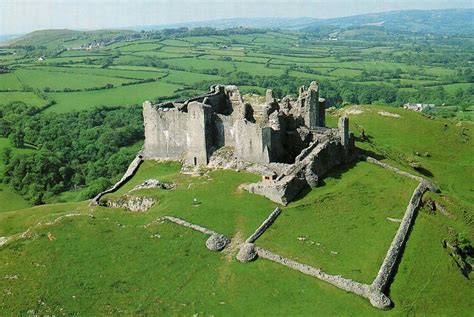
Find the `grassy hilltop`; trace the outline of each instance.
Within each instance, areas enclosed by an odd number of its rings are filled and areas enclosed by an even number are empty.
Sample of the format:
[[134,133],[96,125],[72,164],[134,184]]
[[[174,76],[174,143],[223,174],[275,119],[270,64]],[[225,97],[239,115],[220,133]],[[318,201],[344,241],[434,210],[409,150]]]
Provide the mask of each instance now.
[[[220,30],[210,28],[134,31],[101,31],[43,30],[1,44],[0,52],[0,238],[13,236],[14,240],[0,248],[0,315],[250,315],[305,316],[324,315],[431,315],[470,316],[474,291],[472,273],[459,270],[460,257],[450,255],[450,244],[472,255],[474,198],[473,131],[474,90],[472,26],[457,32],[459,23],[469,18],[472,10],[450,12],[461,18],[437,31],[437,22],[449,20],[449,13],[412,11],[400,18],[400,13],[372,15],[320,21],[291,21],[298,30],[236,28]],[[150,177],[177,184],[176,190],[136,190],[132,194],[154,198],[157,203],[147,212],[137,213],[111,208],[89,206],[87,200],[117,181],[143,144],[142,101],[159,102],[184,98],[206,92],[211,84],[236,84],[243,93],[263,94],[271,87],[277,97],[297,93],[300,86],[318,80],[322,97],[327,98],[327,126],[335,127],[340,116],[347,114],[360,151],[439,184],[441,194],[426,193],[424,200],[433,199],[440,206],[434,214],[425,206],[419,212],[388,295],[396,305],[389,312],[378,311],[366,300],[278,264],[262,259],[244,265],[234,259],[236,249],[213,254],[204,247],[207,236],[158,219],[166,215],[180,217],[243,242],[277,205],[266,199],[241,190],[241,184],[257,181],[261,176],[242,172],[218,170],[197,177],[181,174],[179,163],[143,162],[135,177],[107,199],[117,199]],[[399,225],[391,218],[401,218],[417,183],[370,164],[356,161],[326,176],[320,187],[287,206],[272,227],[257,241],[257,245],[292,259],[364,283],[372,282]],[[436,105],[421,114],[399,108],[406,103],[426,103]],[[382,19],[387,21],[385,26],[371,25]],[[368,139],[362,142],[359,137],[363,130]]]
[[[356,133],[362,126],[371,142],[357,142],[359,147],[383,157],[385,161],[415,173],[410,164],[416,159],[426,175],[441,186],[442,194],[431,196],[447,208],[447,213],[430,214],[423,208],[419,212],[390,291],[395,307],[389,312],[378,311],[365,300],[310,277],[262,259],[246,264],[237,262],[230,251],[215,253],[208,251],[204,244],[206,236],[173,224],[155,220],[162,215],[178,216],[243,241],[263,220],[276,205],[262,197],[239,190],[239,184],[258,180],[259,176],[235,171],[213,171],[207,176],[195,177],[179,174],[180,165],[173,163],[145,162],[133,179],[110,197],[118,197],[146,179],[153,178],[178,184],[175,190],[141,190],[135,194],[157,198],[157,204],[145,214],[100,207],[89,207],[86,202],[48,205],[0,213],[0,236],[16,234],[31,228],[26,239],[19,239],[0,250],[0,275],[10,277],[1,281],[0,310],[13,314],[88,314],[245,315],[401,315],[412,314],[468,316],[472,308],[473,282],[464,277],[441,243],[453,234],[467,234],[472,241],[472,179],[474,172],[471,161],[473,129],[470,124],[455,124],[404,110],[387,107],[364,106],[345,108],[328,117],[329,126],[334,124],[343,111],[351,117],[351,130]],[[373,279],[398,226],[386,217],[401,218],[416,183],[369,164],[358,162],[328,176],[322,186],[312,191],[304,198],[288,205],[276,222],[256,244],[310,265],[363,282]],[[192,199],[197,197],[201,204],[193,206]],[[387,112],[401,117],[383,116]],[[416,156],[427,151],[429,156]]]

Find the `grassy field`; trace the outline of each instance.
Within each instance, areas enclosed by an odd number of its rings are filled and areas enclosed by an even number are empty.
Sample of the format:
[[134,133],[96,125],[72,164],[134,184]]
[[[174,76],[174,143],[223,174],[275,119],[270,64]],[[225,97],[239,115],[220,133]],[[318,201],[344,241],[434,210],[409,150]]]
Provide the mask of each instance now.
[[[245,34],[232,34],[228,36],[186,36],[153,40],[120,41],[94,50],[65,50],[40,62],[33,56],[25,56],[21,49],[8,49],[6,55],[0,55],[0,62],[8,66],[12,72],[0,75],[0,91],[13,90],[16,95],[7,95],[1,91],[0,103],[7,103],[13,100],[19,100],[32,105],[43,103],[29,93],[21,92],[26,86],[42,90],[47,87],[52,90],[96,88],[110,84],[119,87],[117,91],[83,91],[68,95],[55,91],[47,92],[47,96],[58,103],[47,111],[67,112],[76,109],[86,109],[100,105],[110,106],[140,103],[145,99],[169,96],[174,89],[155,87],[157,93],[150,93],[151,85],[147,83],[139,83],[122,90],[119,85],[149,78],[160,78],[164,84],[180,84],[184,91],[195,90],[195,86],[203,82],[225,82],[232,76],[243,72],[255,77],[273,77],[290,76],[295,80],[319,80],[322,84],[342,80],[368,86],[383,83],[402,92],[412,94],[427,86],[433,91],[444,89],[447,98],[454,98],[461,88],[465,93],[474,88],[474,84],[459,77],[459,73],[467,70],[465,63],[455,68],[427,61],[418,62],[416,66],[403,60],[411,46],[410,42],[397,45],[390,42],[371,43],[369,48],[366,42],[346,39],[339,42],[307,40],[298,33],[269,31],[265,33]],[[85,34],[63,31],[46,43],[46,48],[61,44],[62,37],[65,47],[76,47],[84,38]],[[455,51],[461,59],[466,60],[466,52],[457,50],[455,45],[433,45],[435,54],[448,54]],[[30,39],[34,43],[43,41],[52,34],[46,32]],[[468,107],[458,118],[468,120],[472,119],[472,112]],[[201,94],[206,90],[204,83],[198,89]],[[443,108],[442,111],[458,111],[454,108]],[[246,82],[243,86],[254,85]]]
[[398,223],[393,223],[385,218],[402,218],[412,193],[417,184],[368,163],[359,162],[354,166],[347,166],[347,171],[335,173],[324,180],[325,184],[302,199],[288,206],[278,220],[261,239],[258,244],[272,251],[322,269],[326,272],[335,275],[339,274],[364,283],[370,284],[375,277],[398,227]]
[[[396,306],[390,311],[382,312],[370,306],[368,301],[335,288],[323,282],[262,259],[246,264],[238,263],[228,252],[214,253],[205,249],[206,236],[167,222],[153,221],[163,215],[173,215],[210,228],[239,240],[245,240],[276,205],[263,197],[250,194],[239,189],[240,184],[259,180],[257,175],[231,171],[210,171],[207,176],[194,177],[178,173],[181,167],[176,163],[144,162],[133,179],[115,193],[107,195],[111,199],[118,197],[146,179],[153,178],[177,184],[176,190],[139,190],[134,194],[154,197],[158,203],[146,213],[135,213],[100,207],[89,207],[86,202],[47,205],[0,214],[0,237],[22,232],[38,223],[50,222],[63,214],[80,214],[65,218],[50,226],[40,226],[32,230],[36,238],[11,243],[0,251],[0,262],[9,263],[0,267],[0,276],[17,276],[17,279],[2,279],[1,310],[16,315],[32,311],[36,314],[123,314],[206,315],[337,315],[341,316],[418,315],[470,316],[474,291],[472,281],[465,278],[440,243],[451,227],[472,237],[472,231],[465,212],[472,209],[472,145],[472,127],[467,127],[468,142],[460,132],[465,126],[449,125],[445,131],[443,120],[427,118],[417,113],[385,107],[366,106],[361,114],[351,114],[351,129],[356,135],[362,125],[371,142],[358,142],[359,147],[376,153],[385,161],[416,174],[404,158],[429,149],[431,157],[419,157],[421,164],[434,175],[426,176],[441,185],[442,194],[431,196],[448,208],[449,216],[439,213],[432,215],[420,210],[389,293]],[[327,175],[322,186],[310,192],[307,196],[288,205],[274,224],[256,243],[261,246],[308,264],[317,266],[332,274],[339,274],[366,283],[373,279],[397,228],[387,217],[401,218],[416,183],[373,165],[360,162]],[[328,116],[328,125],[335,126],[339,114],[352,108],[345,108],[334,116]],[[381,111],[399,114],[400,118],[382,116]],[[449,165],[445,161],[457,161],[456,165]],[[200,202],[196,207],[193,203],[194,197]]]
[[[335,128],[339,115],[350,116],[351,131],[358,137],[363,128],[369,139],[356,144],[360,149],[404,170],[430,179],[441,187],[442,193],[429,196],[447,208],[447,214],[419,212],[388,294],[396,305],[388,313],[377,310],[366,300],[282,266],[262,259],[246,264],[238,263],[231,252],[213,253],[205,248],[206,236],[173,224],[155,220],[164,215],[173,215],[207,227],[240,241],[248,237],[275,207],[275,203],[240,189],[240,184],[258,181],[260,176],[241,172],[217,170],[198,177],[181,174],[178,163],[144,162],[135,176],[124,187],[106,197],[114,200],[145,180],[153,178],[178,184],[175,190],[139,190],[133,194],[153,197],[158,203],[145,213],[89,206],[87,202],[79,202],[82,188],[64,192],[41,206],[29,207],[26,201],[6,185],[0,184],[0,237],[30,231],[30,238],[15,241],[0,249],[0,315],[129,315],[348,316],[417,315],[470,316],[473,309],[474,288],[471,279],[465,278],[441,244],[453,232],[465,234],[473,242],[472,218],[474,207],[473,125],[469,123],[435,118],[393,107],[375,106],[356,106],[328,111],[327,124]],[[474,84],[458,74],[468,71],[472,54],[448,42],[440,44],[429,42],[431,52],[423,59],[411,59],[415,43],[377,42],[347,39],[357,31],[347,31],[336,41],[308,38],[287,31],[268,31],[263,33],[204,36],[178,36],[174,38],[119,41],[94,50],[60,50],[40,62],[35,54],[19,48],[10,48],[7,55],[0,55],[0,65],[8,67],[9,73],[0,74],[0,105],[19,100],[33,106],[43,106],[51,99],[56,102],[44,112],[66,112],[90,109],[99,106],[126,106],[141,103],[145,100],[203,93],[208,82],[229,83],[244,72],[259,80],[240,86],[242,92],[258,92],[263,95],[268,85],[285,80],[289,82],[320,80],[324,98],[324,85],[345,83],[398,90],[404,93],[416,93],[427,89],[444,91],[446,98],[471,91]],[[364,283],[372,281],[397,229],[397,224],[386,218],[401,218],[416,183],[364,162],[358,162],[331,173],[320,187],[287,206],[272,227],[257,241],[257,245],[291,258]],[[52,39],[49,31],[29,41],[54,51],[58,47],[77,48],[86,41],[85,33],[63,30]],[[457,117],[470,120],[473,106],[467,108]],[[11,143],[6,138],[0,138],[0,152]],[[87,91],[107,84],[113,84],[114,88]],[[116,31],[98,31],[96,37],[108,34],[114,35]],[[0,154],[0,176],[5,164]],[[73,214],[49,225],[58,217]],[[34,150],[24,148],[13,151],[26,152]],[[458,62],[449,61],[454,53]],[[63,92],[65,88],[82,91]],[[139,151],[140,141],[132,147]],[[386,116],[387,111],[400,117]]]
[[136,104],[140,104],[146,100],[153,100],[159,97],[173,96],[176,90],[180,89],[180,86],[172,84],[160,82],[153,82],[137,85],[133,85],[109,89],[85,92],[53,93],[50,94],[57,104],[47,109],[48,112],[64,112],[91,109],[89,108],[100,106],[124,106]]
[[32,92],[13,91],[11,92],[0,92],[0,105],[5,105],[11,102],[17,101],[21,101],[28,105],[33,106],[42,106],[44,105],[48,102]]

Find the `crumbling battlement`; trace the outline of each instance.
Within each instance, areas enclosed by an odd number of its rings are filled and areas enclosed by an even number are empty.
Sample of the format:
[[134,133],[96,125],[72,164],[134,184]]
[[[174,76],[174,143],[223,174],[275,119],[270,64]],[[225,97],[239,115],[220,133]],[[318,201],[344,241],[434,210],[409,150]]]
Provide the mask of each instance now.
[[228,147],[233,149],[234,159],[261,164],[267,164],[272,162],[292,164],[287,172],[278,174],[278,179],[271,182],[260,183],[247,189],[252,192],[264,195],[273,200],[283,204],[289,203],[306,185],[312,188],[318,185],[318,179],[331,169],[352,157],[353,141],[349,133],[348,118],[341,119],[338,129],[325,128],[325,100],[319,97],[319,86],[314,80],[307,88],[301,86],[297,100],[288,95],[279,100],[274,97],[271,89],[267,90],[264,104],[255,105],[245,102],[236,86],[212,85],[208,94],[181,101],[170,102],[154,105],[148,101],[143,104],[143,111],[145,131],[145,141],[143,149],[144,159],[166,159],[183,161],[186,165],[197,166],[207,165],[212,154],[219,148]]
[[143,104],[145,132],[144,157],[177,160],[181,160],[190,165],[207,165],[209,158],[215,150],[224,146],[232,146],[237,159],[260,163],[280,162],[291,163],[303,148],[307,147],[311,139],[311,130],[324,126],[324,100],[319,98],[319,89],[316,82],[312,82],[308,89],[301,87],[298,99],[294,100],[291,96],[287,96],[280,101],[274,98],[271,90],[267,90],[265,106],[261,107],[254,106],[244,102],[237,86],[212,85],[209,93],[183,101],[168,102],[156,105],[149,102]]

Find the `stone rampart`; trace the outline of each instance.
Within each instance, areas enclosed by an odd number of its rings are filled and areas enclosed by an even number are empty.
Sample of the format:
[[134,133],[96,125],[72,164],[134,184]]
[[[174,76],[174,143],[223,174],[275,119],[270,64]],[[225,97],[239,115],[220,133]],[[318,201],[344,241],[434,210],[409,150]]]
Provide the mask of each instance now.
[[382,309],[386,309],[390,307],[391,303],[390,299],[381,292],[366,284],[360,283],[343,277],[339,275],[330,275],[317,268],[297,262],[259,247],[255,247],[259,257],[281,264],[305,274],[319,279],[346,291],[354,293],[370,300],[371,304],[375,307]]
[[278,206],[265,220],[256,230],[250,237],[246,239],[245,243],[253,243],[271,226],[276,219],[281,213],[281,210]]
[[379,166],[391,171],[395,173],[423,183],[430,191],[435,192],[440,192],[440,190],[438,186],[431,182],[419,176],[417,176],[401,170],[397,168],[386,163],[381,162],[376,159],[375,158],[363,155],[358,155],[359,159],[364,160],[368,162]]
[[422,197],[425,191],[428,189],[422,181],[416,188],[410,200],[405,213],[398,230],[392,242],[384,260],[375,279],[372,284],[373,287],[383,292],[386,288],[395,270],[396,266],[401,254],[402,249],[407,239],[408,233],[412,225],[416,215],[415,213],[421,202]]
[[139,153],[134,159],[129,166],[124,174],[121,179],[110,188],[102,192],[97,195],[92,199],[91,204],[96,205],[98,205],[100,201],[101,197],[109,193],[111,193],[115,191],[119,188],[130,179],[131,179],[138,169],[140,165],[143,161],[142,155]]

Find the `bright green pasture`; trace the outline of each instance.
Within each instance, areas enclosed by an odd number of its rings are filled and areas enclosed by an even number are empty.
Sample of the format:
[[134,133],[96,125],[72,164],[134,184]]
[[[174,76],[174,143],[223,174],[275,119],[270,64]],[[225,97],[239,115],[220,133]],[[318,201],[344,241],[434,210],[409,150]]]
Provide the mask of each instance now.
[[78,67],[44,67],[38,68],[41,70],[57,72],[63,72],[75,74],[90,75],[108,77],[114,77],[123,78],[130,82],[136,79],[159,78],[165,75],[166,73],[161,71],[154,68],[143,70],[129,69],[124,66],[120,66],[124,69],[102,68]]
[[2,73],[4,74],[0,74],[0,90],[20,90],[22,87],[21,83],[17,78],[14,73]]
[[46,104],[47,102],[43,99],[39,97],[32,92],[18,92],[14,91],[16,92],[0,92],[0,105],[5,105],[11,102],[15,101],[19,101],[23,102],[28,105],[33,106],[42,106]]
[[169,75],[162,79],[167,82],[180,84],[185,85],[189,85],[203,81],[213,81],[216,83],[220,83],[225,81],[224,77],[213,75],[203,74],[199,74],[190,72],[174,70],[169,70]]
[[[248,236],[271,211],[276,205],[262,197],[250,194],[237,187],[242,183],[258,181],[259,177],[248,173],[239,173],[228,171],[218,171],[210,172],[208,177],[192,177],[178,173],[181,166],[175,163],[161,164],[147,160],[140,168],[136,176],[116,193],[110,195],[114,197],[125,193],[136,185],[150,178],[155,178],[163,181],[177,183],[177,189],[168,191],[142,190],[137,194],[150,195],[155,198],[159,203],[149,211],[162,215],[174,215],[205,226],[229,236],[238,235],[242,238]],[[200,202],[198,206],[193,205],[194,197]]]
[[279,76],[283,74],[284,72],[284,68],[267,67],[263,64],[253,63],[239,62],[235,62],[235,66],[237,71],[246,72],[252,75],[257,76]]
[[118,86],[127,81],[126,79],[111,77],[98,76],[76,72],[72,73],[68,72],[51,71],[36,69],[22,69],[15,71],[15,73],[23,84],[30,87],[41,89],[48,87],[54,90],[61,90],[65,88],[80,89],[98,87],[102,87],[107,84],[111,84],[115,86]]
[[228,72],[234,71],[234,63],[225,61],[203,59],[197,58],[178,58],[176,59],[172,59],[166,60],[166,63],[175,66],[181,67],[187,70],[192,71],[198,71],[215,69],[222,70]]
[[[371,143],[362,143],[361,146],[384,156],[389,160],[401,164],[404,168],[416,173],[409,165],[408,161],[415,158],[425,170],[426,175],[440,185],[442,191],[467,209],[473,210],[474,200],[472,193],[474,189],[472,180],[474,176],[474,166],[471,161],[474,156],[474,149],[472,142],[474,135],[474,130],[470,124],[459,124],[441,119],[428,119],[421,114],[399,108],[387,107],[365,107],[367,109],[364,113],[356,115],[349,114],[352,130],[357,125],[362,126],[367,134],[371,137]],[[378,114],[379,110],[399,114],[401,118],[386,117]],[[423,154],[428,152],[429,156]],[[417,151],[420,155],[416,155]]]
[[124,106],[143,103],[146,100],[152,100],[159,97],[165,97],[174,95],[174,92],[182,86],[161,82],[148,83],[119,87],[103,90],[82,92],[58,93],[51,93],[50,96],[58,103],[47,109],[47,111],[56,112],[65,112],[90,109],[99,106]]
[[352,166],[347,166],[344,171],[337,171],[324,179],[324,185],[312,191],[302,199],[288,205],[273,226],[256,243],[272,251],[321,269],[326,272],[334,275],[341,274],[345,277],[370,284],[375,277],[399,225],[386,219],[388,218],[402,218],[411,195],[417,183],[365,162],[360,162]]

